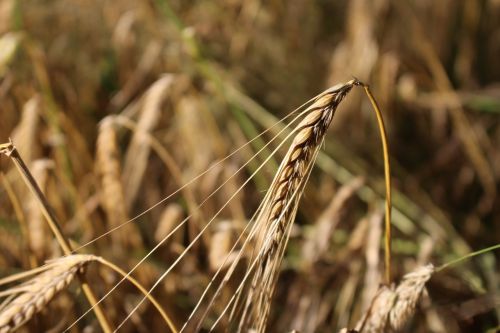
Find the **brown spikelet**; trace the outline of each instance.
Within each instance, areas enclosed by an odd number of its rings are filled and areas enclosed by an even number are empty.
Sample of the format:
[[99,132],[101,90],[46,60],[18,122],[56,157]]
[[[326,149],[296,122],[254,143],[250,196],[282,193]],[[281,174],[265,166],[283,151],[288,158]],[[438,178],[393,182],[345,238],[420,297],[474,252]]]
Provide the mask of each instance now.
[[250,330],[257,332],[264,332],[270,309],[272,295],[276,283],[278,270],[282,260],[284,251],[289,235],[290,229],[296,214],[299,201],[316,156],[337,107],[354,85],[359,84],[355,79],[345,84],[331,89],[320,97],[308,108],[306,117],[300,122],[295,130],[296,134],[291,145],[281,164],[265,199],[261,212],[257,218],[256,225],[259,230],[259,239],[256,248],[260,250],[256,270],[254,274],[251,286],[246,297],[243,312],[239,321],[239,331],[246,332]]
[[[121,170],[119,157],[120,155],[117,143],[116,131],[114,127],[114,119],[111,115],[102,120],[100,124],[97,143],[96,162],[102,191],[100,196],[107,219],[110,227],[114,228],[127,221],[128,217],[121,178]],[[113,232],[111,235],[117,243],[125,246],[129,245],[133,247],[139,246],[141,241],[134,224],[128,224],[123,227]]]
[[0,333],[6,333],[14,331],[33,317],[37,313],[44,309],[49,302],[60,292],[68,286],[79,272],[83,270],[87,264],[96,258],[91,255],[69,255],[49,262],[46,266],[42,268],[42,273],[16,287],[0,292],[1,296],[9,296],[6,301],[2,304],[0,314]]
[[368,311],[356,326],[358,331],[364,333],[374,333],[399,332],[413,315],[426,283],[431,277],[434,272],[434,266],[431,264],[421,267],[405,275],[401,283],[396,287],[381,286],[374,299]]

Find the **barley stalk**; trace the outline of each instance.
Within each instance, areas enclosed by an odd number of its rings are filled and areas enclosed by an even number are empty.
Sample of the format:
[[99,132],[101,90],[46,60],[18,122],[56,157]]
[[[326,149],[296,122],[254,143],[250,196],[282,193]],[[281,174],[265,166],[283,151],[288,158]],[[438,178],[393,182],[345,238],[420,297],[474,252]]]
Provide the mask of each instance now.
[[[307,115],[294,131],[295,137],[290,148],[275,177],[268,193],[260,208],[254,230],[260,230],[257,239],[257,246],[260,250],[257,257],[258,265],[252,265],[248,272],[252,272],[254,267],[258,267],[252,284],[253,288],[248,292],[245,308],[240,321],[240,329],[243,330],[254,325],[248,325],[251,319],[258,318],[258,322],[254,321],[258,331],[263,331],[265,327],[270,308],[270,302],[276,282],[277,274],[289,236],[289,231],[297,211],[299,201],[325,134],[330,124],[337,107],[354,85],[364,85],[355,79],[343,85],[329,89],[313,100],[312,105],[304,111]],[[171,266],[160,277],[148,293],[152,291],[171,270],[200,237],[213,220],[212,218]],[[169,235],[156,246],[134,267],[132,271],[163,243]],[[144,300],[143,298],[122,322],[118,327],[119,329]],[[239,298],[240,305],[244,304],[245,299]],[[247,181],[238,190],[245,185]]]

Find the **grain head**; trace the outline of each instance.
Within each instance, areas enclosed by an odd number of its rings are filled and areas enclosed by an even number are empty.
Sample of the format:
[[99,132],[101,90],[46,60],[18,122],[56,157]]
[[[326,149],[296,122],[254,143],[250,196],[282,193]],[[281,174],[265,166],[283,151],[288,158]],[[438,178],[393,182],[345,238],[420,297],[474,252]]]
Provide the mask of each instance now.
[[0,313],[0,332],[3,333],[13,332],[33,317],[37,313],[47,307],[47,304],[53,300],[55,296],[69,286],[77,274],[81,273],[87,264],[96,259],[91,255],[70,255],[49,262],[39,274],[18,286],[12,288],[0,293],[3,296],[9,296],[2,305]]
[[257,258],[258,262],[249,291],[245,299],[241,299],[243,310],[239,323],[239,331],[247,331],[254,328],[257,332],[264,332],[270,310],[271,301],[277,278],[279,268],[289,236],[290,228],[293,223],[297,210],[299,201],[320,147],[337,107],[354,85],[359,84],[355,79],[344,84],[330,89],[315,100],[309,108],[306,117],[296,126],[294,139],[277,172],[263,203],[263,208],[256,220],[256,227],[260,229],[256,248],[261,250]]

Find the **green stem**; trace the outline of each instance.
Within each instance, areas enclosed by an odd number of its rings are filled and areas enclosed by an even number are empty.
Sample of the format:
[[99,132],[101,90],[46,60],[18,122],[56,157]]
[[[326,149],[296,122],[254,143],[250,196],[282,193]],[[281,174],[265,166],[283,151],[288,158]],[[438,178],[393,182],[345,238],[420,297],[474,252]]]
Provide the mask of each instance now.
[[492,251],[499,249],[500,249],[500,244],[497,244],[490,247],[473,252],[466,255],[458,258],[442,265],[436,269],[436,272],[439,272],[451,266],[476,256]]

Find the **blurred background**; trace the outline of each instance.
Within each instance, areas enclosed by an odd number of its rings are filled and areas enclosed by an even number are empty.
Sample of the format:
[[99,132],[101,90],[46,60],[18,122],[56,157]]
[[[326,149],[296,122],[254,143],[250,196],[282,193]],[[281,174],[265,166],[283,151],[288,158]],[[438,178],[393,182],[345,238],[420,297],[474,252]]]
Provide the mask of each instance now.
[[[211,167],[210,171],[140,218],[81,250],[108,258],[128,270],[188,215],[191,219],[134,274],[148,288],[235,192],[236,194],[190,253],[154,292],[179,325],[185,321],[208,282],[264,196],[285,149],[280,149],[242,191],[237,190],[284,138],[272,139],[290,118],[222,162],[216,163],[321,91],[355,77],[370,84],[384,114],[389,137],[394,193],[393,263],[396,280],[419,265],[431,262],[438,266],[467,253],[498,243],[500,236],[500,208],[498,196],[500,172],[500,0],[366,0],[336,1],[318,0],[116,1],[78,0],[66,1],[0,0],[0,142],[13,141],[53,207],[67,236],[80,246],[142,212]],[[338,109],[303,198],[279,279],[268,331],[331,332],[354,324],[368,305],[381,280],[382,264],[383,167],[380,140],[374,115],[361,89],[355,89]],[[498,253],[489,253],[435,275],[407,332],[494,332],[500,317]],[[60,252],[35,202],[12,163],[4,155],[0,160],[0,275],[37,267]],[[85,298],[69,291],[50,304],[63,315],[46,312],[27,325],[26,331],[61,330],[87,309]],[[134,289],[124,284],[103,305],[113,322],[120,322],[139,298]],[[165,328],[153,308],[145,304],[122,330],[144,332]],[[91,268],[87,275],[99,294],[104,294],[119,278],[104,268]],[[73,330],[80,331],[99,327],[90,314]],[[214,319],[233,292],[229,288],[212,314]],[[195,208],[221,185],[226,184],[199,209]],[[246,162],[268,142],[270,146],[245,166]],[[243,171],[230,178],[243,165]]]

